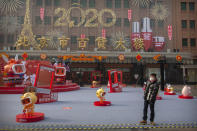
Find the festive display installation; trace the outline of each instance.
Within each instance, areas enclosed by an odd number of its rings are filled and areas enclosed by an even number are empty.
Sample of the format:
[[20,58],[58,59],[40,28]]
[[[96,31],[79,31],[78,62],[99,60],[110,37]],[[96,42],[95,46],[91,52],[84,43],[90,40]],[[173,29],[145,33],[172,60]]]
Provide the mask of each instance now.
[[[141,41],[140,34],[139,22],[133,22],[132,25],[132,32],[131,36],[132,48],[135,50],[140,50],[135,47],[136,45],[136,40],[137,38],[139,42],[140,39],[140,42],[142,42],[144,41]],[[143,44],[143,43],[140,44],[144,45]]]
[[89,55],[91,56],[87,56],[84,54],[80,54],[79,56],[75,56],[77,55],[73,56],[72,55],[66,56],[67,55],[63,56],[64,61],[65,60],[70,59],[70,60],[75,61],[92,61],[92,62],[96,60],[103,61],[101,60],[108,58],[105,56],[93,56]]
[[110,106],[111,104],[111,102],[109,101],[105,101],[105,97],[106,93],[103,89],[104,88],[101,88],[96,91],[96,96],[101,100],[99,101],[95,101],[94,104],[96,106]]
[[56,65],[55,66],[55,82],[61,84],[63,84],[65,82],[66,74],[66,68],[60,63]]
[[153,36],[153,41],[152,41],[154,49],[154,50],[158,51],[162,51],[165,45],[165,42],[164,37],[155,36],[154,38]]
[[186,85],[183,87],[181,94],[182,92],[182,95],[179,95],[178,98],[183,99],[193,99],[193,96],[191,96],[191,87],[190,87]]
[[166,95],[176,95],[175,91],[174,93],[174,88],[169,84],[168,83],[164,93]]
[[[113,69],[112,70],[108,70],[109,85],[110,91],[108,92],[113,93],[118,92],[122,92],[122,86],[120,85],[120,81],[118,81],[118,74],[119,72],[117,70]],[[122,77],[122,75],[119,76]],[[122,78],[119,79],[122,80]]]
[[29,9],[30,0],[26,0],[26,11],[24,21],[23,27],[21,33],[18,38],[18,39],[15,44],[16,48],[17,49],[21,49],[19,48],[24,47],[26,49],[30,47],[32,47],[38,49],[39,49],[38,45],[36,43],[35,36],[33,35],[31,22],[30,21],[30,7]]
[[83,35],[82,33],[81,38],[77,38],[78,42],[78,45],[80,49],[84,50],[86,48],[87,44],[87,43],[89,40],[87,37],[86,39],[84,33]]
[[117,33],[113,33],[112,36],[110,40],[113,45],[114,49],[117,50],[126,50],[130,44],[128,37],[127,39],[123,32],[115,32]]
[[103,37],[97,37],[95,41],[97,42],[98,49],[106,49],[106,46],[105,45],[107,41],[107,39]]
[[17,12],[18,7],[19,8],[23,8],[22,7],[24,4],[22,0],[1,0],[0,3],[0,12],[7,15],[7,14],[12,15]]
[[154,18],[156,20],[165,20],[167,18],[168,14],[168,9],[162,4],[156,4],[152,7],[151,12],[151,14]]
[[101,72],[99,71],[92,71],[91,74],[91,79],[92,83],[91,88],[98,88],[101,81]]

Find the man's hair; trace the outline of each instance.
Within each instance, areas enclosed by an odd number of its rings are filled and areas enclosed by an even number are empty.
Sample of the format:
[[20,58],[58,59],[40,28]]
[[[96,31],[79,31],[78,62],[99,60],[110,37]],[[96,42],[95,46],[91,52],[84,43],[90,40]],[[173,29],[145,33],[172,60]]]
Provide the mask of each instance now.
[[150,76],[152,76],[156,78],[156,74],[155,73],[151,73]]

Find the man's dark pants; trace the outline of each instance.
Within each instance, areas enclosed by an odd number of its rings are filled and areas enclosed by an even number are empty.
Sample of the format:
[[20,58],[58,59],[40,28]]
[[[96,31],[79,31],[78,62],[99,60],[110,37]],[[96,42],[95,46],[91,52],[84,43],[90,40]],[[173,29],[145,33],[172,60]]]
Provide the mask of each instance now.
[[154,111],[154,107],[155,101],[149,101],[145,100],[144,103],[144,107],[143,114],[144,112],[143,119],[145,121],[147,121],[147,116],[148,108],[148,104],[150,106],[150,110],[151,112],[150,117],[150,121],[153,122],[154,120],[155,112]]

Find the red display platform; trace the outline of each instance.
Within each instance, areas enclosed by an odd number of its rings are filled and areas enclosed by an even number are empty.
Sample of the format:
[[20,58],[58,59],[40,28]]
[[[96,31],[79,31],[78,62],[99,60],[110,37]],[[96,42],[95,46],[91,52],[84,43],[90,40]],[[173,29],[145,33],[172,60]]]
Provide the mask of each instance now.
[[33,115],[28,117],[27,115],[23,113],[24,114],[20,114],[16,115],[16,122],[25,123],[35,122],[39,121],[44,120],[44,113],[36,112],[34,112]]
[[158,100],[162,100],[162,97],[161,96],[157,96],[156,99]]
[[164,92],[164,95],[176,95],[176,93],[174,93]]
[[179,95],[178,98],[183,99],[193,99],[193,96],[187,96]]
[[[75,83],[67,83],[65,84],[58,84],[54,85],[52,91],[55,92],[64,92],[68,91],[79,90],[80,88],[80,86]],[[24,91],[25,86],[23,85],[16,85],[15,87],[1,86],[0,87],[0,94],[22,94]]]
[[115,87],[117,88],[113,88],[113,89],[108,92],[110,93],[118,93],[122,92],[122,88],[120,87]]
[[111,106],[111,102],[109,101],[103,101],[103,103],[102,103],[99,101],[95,101],[94,104],[96,106]]

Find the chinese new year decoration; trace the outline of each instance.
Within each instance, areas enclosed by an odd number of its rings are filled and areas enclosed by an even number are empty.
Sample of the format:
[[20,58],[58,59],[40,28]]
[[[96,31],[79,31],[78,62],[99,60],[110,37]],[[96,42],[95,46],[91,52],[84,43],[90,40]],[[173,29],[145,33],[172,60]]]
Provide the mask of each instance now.
[[97,37],[97,39],[95,41],[97,42],[98,48],[99,49],[106,49],[105,45],[107,41],[107,39],[103,37]]
[[137,61],[141,61],[142,57],[139,53],[136,57]]
[[182,56],[181,55],[177,55],[176,58],[177,61],[180,62],[182,61]]

